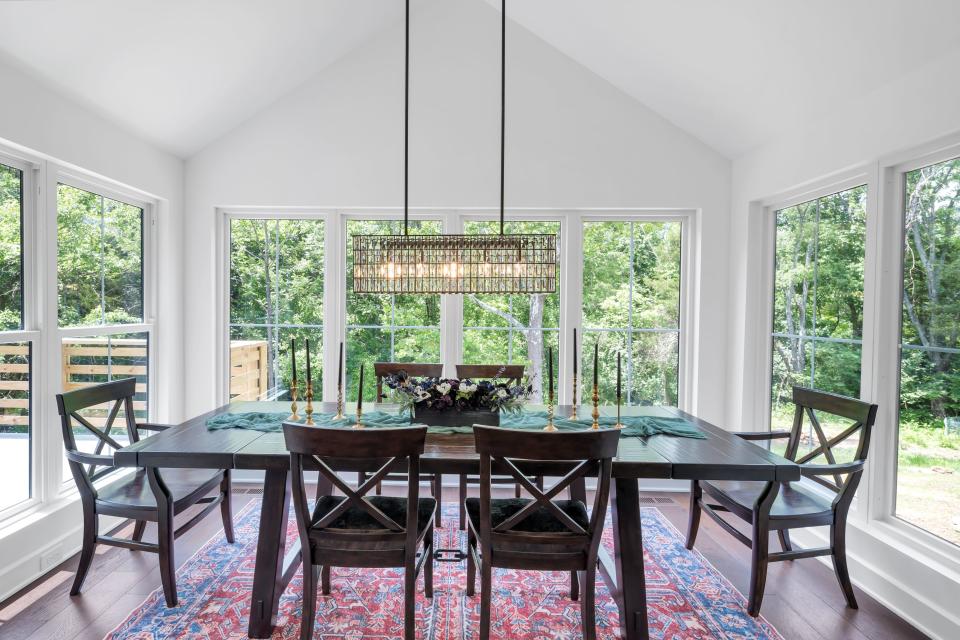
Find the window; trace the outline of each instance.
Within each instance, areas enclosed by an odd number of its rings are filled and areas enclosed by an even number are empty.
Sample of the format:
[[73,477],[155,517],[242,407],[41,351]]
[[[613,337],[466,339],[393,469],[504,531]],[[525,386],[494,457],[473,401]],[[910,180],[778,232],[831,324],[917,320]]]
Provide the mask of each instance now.
[[322,395],[322,363],[324,296],[324,221],[315,219],[247,218],[231,218],[230,224],[230,400],[287,399],[292,370],[290,343],[295,339],[301,380],[306,381],[305,363],[306,339],[310,340],[313,385],[317,399]]
[[[471,364],[525,364],[527,375],[534,388],[532,402],[542,402],[546,368],[547,348],[554,350],[555,366],[559,368],[560,284],[554,294],[510,295],[464,295],[463,362]],[[536,222],[530,221],[510,221],[505,224],[505,233],[525,233],[560,234],[560,223],[553,221]],[[463,230],[468,234],[489,234],[499,232],[499,222],[485,221],[466,221]]]
[[960,158],[910,171],[905,174],[903,245],[898,460],[895,512],[898,517],[956,544],[960,544],[960,429],[960,162]]
[[[153,326],[145,309],[144,264],[145,208],[92,191],[60,182],[57,187],[57,270],[59,338],[61,361],[59,388],[69,391],[104,382],[133,377],[137,380],[134,404],[137,420],[146,420],[149,416],[150,380],[150,348]],[[98,441],[85,428],[74,428],[78,446],[83,451],[93,451]],[[95,426],[102,426],[107,418],[110,406],[104,405],[87,409],[84,416]],[[111,435],[121,444],[129,441],[122,419],[117,419]],[[64,456],[62,479],[70,486],[74,485]]]
[[[346,340],[345,399],[356,400],[356,385],[350,383],[350,376],[357,375],[361,363],[366,363],[367,371],[364,387],[364,397],[368,399],[375,397],[375,379],[371,368],[374,361],[407,362],[441,362],[440,343],[440,295],[355,295],[352,290],[352,254],[350,237],[354,235],[403,233],[403,221],[379,220],[350,220],[346,223]],[[423,221],[409,221],[409,234],[440,234],[440,221]]]
[[583,234],[583,332],[581,351],[580,380],[585,391],[593,374],[592,354],[594,342],[599,342],[600,359],[607,364],[601,368],[599,383],[600,403],[613,403],[616,398],[616,366],[617,352],[621,352],[623,360],[623,404],[664,404],[674,406],[678,403],[679,369],[681,265],[681,222],[624,221],[585,221]]
[[[790,430],[793,421],[792,387],[798,385],[852,397],[860,397],[860,385],[863,318],[863,275],[866,237],[866,186],[857,187],[780,209],[775,212],[775,269],[773,299],[771,402],[770,428]],[[813,444],[812,434],[801,443],[801,452]],[[828,438],[834,425],[824,423]],[[848,440],[847,445],[852,448],[856,443]]]
[[0,164],[0,511],[27,501],[32,497],[31,370],[31,342],[22,339],[23,317],[23,239],[22,235],[24,176],[20,169]]

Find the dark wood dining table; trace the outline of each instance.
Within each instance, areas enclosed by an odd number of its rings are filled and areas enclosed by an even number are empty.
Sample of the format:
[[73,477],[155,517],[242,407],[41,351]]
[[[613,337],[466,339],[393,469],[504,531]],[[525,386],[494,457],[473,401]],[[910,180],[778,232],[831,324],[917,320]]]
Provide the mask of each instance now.
[[[600,571],[619,608],[621,637],[633,640],[649,638],[648,629],[638,479],[799,481],[800,467],[788,460],[694,416],[672,407],[623,407],[623,415],[648,415],[685,418],[698,426],[706,438],[700,439],[658,435],[647,438],[623,437],[613,467],[611,509],[614,543],[614,558],[603,552],[600,558]],[[238,402],[215,409],[115,452],[115,463],[122,466],[264,470],[265,476],[249,621],[250,638],[270,638],[274,628],[280,597],[300,565],[299,547],[285,549],[290,497],[289,459],[281,433],[239,429],[208,430],[206,420],[219,413],[253,411],[289,411],[289,403]],[[428,434],[426,450],[421,459],[421,471],[426,474],[479,474],[479,460],[470,434]],[[317,412],[335,412],[333,403],[316,403]],[[557,416],[569,416],[571,406],[558,407]],[[601,415],[615,415],[615,407],[601,407]],[[389,405],[376,405],[372,408],[389,411]],[[581,407],[580,416],[586,416],[586,407]]]

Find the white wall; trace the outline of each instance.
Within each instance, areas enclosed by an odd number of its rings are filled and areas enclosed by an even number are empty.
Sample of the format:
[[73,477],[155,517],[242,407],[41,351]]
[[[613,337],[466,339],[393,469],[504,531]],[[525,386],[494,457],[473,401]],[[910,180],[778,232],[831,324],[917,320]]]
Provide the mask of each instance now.
[[[723,393],[726,330],[722,315],[713,312],[725,304],[726,248],[730,162],[512,22],[508,27],[507,201],[508,207],[668,207],[700,210],[704,243],[701,267],[701,335],[698,366],[700,381],[698,411],[709,419],[722,419],[725,409]],[[211,318],[216,316],[216,264],[215,207],[237,205],[288,206],[397,207],[402,205],[403,24],[397,24],[188,161],[186,180],[186,208],[190,223],[186,253],[188,280],[186,307],[194,318]],[[499,12],[479,0],[454,0],[414,14],[411,29],[411,131],[410,198],[412,207],[496,207],[498,195]],[[213,322],[198,322],[186,336],[189,359],[185,410],[192,415],[217,405],[214,380],[218,351]]]
[[[182,368],[182,264],[183,161],[153,147],[27,75],[0,59],[0,143],[16,147],[33,155],[75,167],[151,195],[159,201],[158,214],[158,312],[156,333],[158,349],[154,354],[159,363],[156,391],[157,413],[160,420],[178,420],[182,415],[183,385],[179,372]],[[48,503],[30,516],[3,523],[0,534],[0,600],[79,548],[81,517],[79,502],[74,498]],[[42,432],[34,436],[62,442],[53,397],[40,399],[40,412],[35,411],[34,429]]]
[[[886,157],[960,131],[960,85],[953,80],[960,58],[958,53],[919,67],[865,97],[839,105],[828,117],[817,120],[733,161],[730,240],[729,341],[727,424],[749,430],[764,429],[766,416],[760,415],[758,399],[769,394],[769,386],[757,384],[757,372],[769,366],[766,351],[769,310],[762,308],[766,293],[760,279],[765,269],[762,201],[811,185],[830,183],[834,177],[863,172],[873,181],[869,198],[877,198],[878,169]],[[935,562],[923,562],[909,549],[878,533],[877,523],[868,519],[866,505],[851,524],[848,535],[853,581],[876,595],[890,607],[935,637],[957,637],[960,621],[956,613],[956,594],[960,592],[960,579]],[[883,454],[877,445],[894,430],[895,412],[886,394],[879,398],[865,385],[865,396],[882,405],[872,448],[873,458]],[[861,485],[857,500],[866,503],[872,488]],[[884,501],[878,486],[870,498],[874,503]],[[881,265],[895,272],[888,252]],[[880,216],[875,199],[868,215]],[[866,371],[867,376],[884,376],[884,371]],[[801,542],[812,542],[815,537],[804,537]]]

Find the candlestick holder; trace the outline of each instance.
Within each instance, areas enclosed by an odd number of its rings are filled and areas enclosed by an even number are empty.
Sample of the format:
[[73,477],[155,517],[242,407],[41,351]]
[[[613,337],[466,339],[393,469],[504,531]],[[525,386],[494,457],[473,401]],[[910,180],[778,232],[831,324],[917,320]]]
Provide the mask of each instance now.
[[312,382],[308,382],[306,392],[306,404],[305,411],[306,419],[305,424],[311,426],[315,425],[313,418],[314,409],[313,408],[313,387]]
[[356,413],[356,423],[351,427],[354,429],[360,429],[364,428],[362,424],[362,408],[358,405]]
[[338,383],[337,392],[337,403],[336,414],[333,419],[341,420],[345,418],[343,411],[343,392],[342,385]]
[[297,399],[298,387],[296,379],[293,379],[290,385],[291,405],[291,414],[286,420],[295,422],[301,420],[298,411]]
[[615,428],[620,429],[624,429],[625,425],[621,423],[621,397],[618,393],[617,400],[617,417],[616,421]]
[[554,399],[552,393],[548,399],[547,412],[547,423],[543,430],[549,432],[553,432],[558,431],[554,423]]
[[573,384],[572,407],[570,417],[571,420],[578,420],[578,409],[577,396],[578,382],[576,374],[574,374],[573,379]]
[[592,397],[593,408],[592,413],[593,422],[592,423],[591,429],[595,430],[599,430],[599,397],[597,384],[595,384],[593,388]]

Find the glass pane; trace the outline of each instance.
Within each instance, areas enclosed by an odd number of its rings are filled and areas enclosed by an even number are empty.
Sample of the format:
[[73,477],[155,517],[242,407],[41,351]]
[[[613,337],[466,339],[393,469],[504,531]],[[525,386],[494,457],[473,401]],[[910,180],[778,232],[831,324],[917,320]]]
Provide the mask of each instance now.
[[[534,387],[533,402],[540,402],[546,368],[546,350],[550,345],[545,337],[548,329],[558,330],[560,310],[560,285],[553,294],[514,295],[464,295],[464,363],[477,364],[525,364],[526,373]],[[560,235],[560,223],[552,221],[507,221],[504,229],[506,233],[528,233]],[[499,232],[499,221],[467,221],[464,226],[466,234],[493,234]],[[477,331],[472,329],[485,327],[504,327],[507,331]]]
[[679,336],[681,252],[682,225],[678,222],[615,221],[584,223],[584,251],[583,318],[585,335],[581,349],[584,400],[589,402],[592,391],[592,341],[600,340],[600,401],[606,403],[615,402],[617,352],[622,352],[622,403],[677,405],[679,377]]
[[0,511],[31,498],[31,448],[32,444],[30,411],[31,363],[30,342],[0,344],[0,484]]
[[960,544],[960,384],[960,158],[907,172],[905,188],[902,339],[899,414],[899,446],[896,506],[897,516],[953,543]]
[[22,224],[23,180],[21,171],[0,164],[0,330],[14,330],[22,328]]
[[[101,383],[133,377],[137,380],[133,404],[136,420],[141,421],[147,420],[149,414],[148,403],[149,341],[148,334],[144,332],[100,337],[66,337],[61,340],[61,355],[63,364],[62,391],[70,391]],[[112,403],[88,408],[79,413],[96,428],[105,426]],[[94,454],[100,440],[83,427],[74,425],[74,433],[79,450]],[[124,413],[122,408],[113,423],[110,435],[121,447],[129,443]],[[73,482],[68,463],[63,457],[63,481]],[[106,448],[101,453],[112,453],[112,449]]]
[[[361,362],[365,364],[364,398],[372,401],[376,396],[373,363],[378,361],[415,362],[440,362],[440,295],[402,295],[354,294],[352,288],[352,235],[398,234],[403,232],[403,222],[396,220],[347,220],[346,270],[347,364],[346,374],[347,386],[345,396],[352,401],[358,396],[355,382]],[[409,222],[410,235],[440,234],[441,222],[434,220]]]
[[58,187],[58,282],[60,326],[83,326],[109,324],[138,323],[143,321],[142,209],[61,183]]
[[813,294],[814,264],[816,257],[816,223],[817,201],[811,201],[776,211],[776,238],[773,329],[775,333],[790,335],[808,335],[813,325],[812,315],[809,311]]
[[[865,253],[866,223],[866,186],[861,186],[820,199],[819,219],[817,229],[816,289],[815,294],[816,307],[814,316],[816,335],[825,337],[855,339],[862,338],[863,316],[863,273]],[[847,395],[857,395],[859,391],[859,382],[855,386],[856,392]]]
[[797,338],[774,337],[772,342],[773,360],[773,371],[771,387],[771,430],[790,430],[793,424],[794,410],[792,391],[794,386],[810,386],[810,377],[811,341]]
[[322,394],[322,357],[324,258],[324,222],[320,220],[271,219],[231,219],[230,261],[231,400],[289,400],[289,386],[292,376],[291,338],[296,340],[299,395],[303,399],[306,389],[306,339],[310,339],[313,386],[317,400]]

